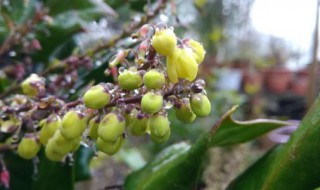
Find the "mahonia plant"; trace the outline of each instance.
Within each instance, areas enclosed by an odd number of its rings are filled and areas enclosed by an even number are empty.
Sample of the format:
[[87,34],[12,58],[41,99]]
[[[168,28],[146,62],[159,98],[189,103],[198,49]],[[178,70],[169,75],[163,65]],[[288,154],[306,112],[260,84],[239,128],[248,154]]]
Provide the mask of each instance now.
[[[26,102],[32,102],[31,106],[22,107],[18,115],[14,110],[6,109],[5,114],[6,120],[1,120],[1,127],[10,130],[16,130],[14,137],[18,141],[17,151],[18,155],[25,159],[31,159],[35,157],[43,145],[45,149],[45,156],[52,161],[61,161],[73,152],[77,150],[82,142],[95,147],[100,151],[110,155],[117,153],[122,146],[127,135],[141,136],[149,135],[152,140],[158,143],[166,142],[170,136],[171,131],[168,116],[168,110],[174,109],[176,118],[185,123],[191,123],[198,117],[204,117],[210,114],[211,105],[206,95],[204,79],[196,79],[199,65],[204,60],[205,50],[200,43],[192,39],[179,39],[172,28],[159,23],[158,25],[144,25],[131,37],[139,43],[136,48],[122,50],[110,59],[108,71],[114,76],[115,83],[101,83],[89,88],[80,99],[73,102],[66,103],[61,99],[48,93],[46,89],[46,79],[36,74],[32,74],[20,84],[24,95],[17,95],[9,98],[10,105],[31,105]],[[22,126],[21,118],[28,125]]]

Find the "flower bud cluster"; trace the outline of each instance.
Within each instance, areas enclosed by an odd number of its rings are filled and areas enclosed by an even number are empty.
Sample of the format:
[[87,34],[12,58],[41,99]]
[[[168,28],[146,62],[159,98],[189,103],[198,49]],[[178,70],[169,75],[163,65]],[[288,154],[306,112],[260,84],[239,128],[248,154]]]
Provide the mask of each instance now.
[[[65,104],[62,100],[53,108],[45,118],[38,122],[39,130],[35,131],[30,135],[25,135],[20,141],[17,151],[22,158],[29,159],[33,158],[40,149],[41,143],[45,148],[45,154],[50,161],[61,161],[69,154],[77,150],[81,142],[93,145],[100,151],[110,155],[117,153],[124,143],[127,135],[139,136],[148,135],[154,142],[161,143],[165,142],[169,139],[171,132],[170,122],[168,118],[168,111],[173,109],[178,120],[185,123],[191,123],[198,117],[204,117],[209,115],[211,110],[211,104],[205,92],[205,82],[200,79],[196,80],[199,64],[203,61],[205,53],[204,49],[200,43],[191,39],[179,40],[173,30],[162,25],[145,25],[133,37],[140,42],[135,49],[124,50],[119,52],[110,61],[109,67],[117,84],[107,83],[101,83],[89,88],[75,104]],[[23,92],[28,96],[41,98],[41,94],[45,89],[44,79],[36,75],[32,75],[21,84]],[[42,97],[41,101],[48,102],[55,102],[48,99]],[[43,107],[37,106],[43,109],[51,108],[49,106]],[[133,60],[131,55],[136,56]]]

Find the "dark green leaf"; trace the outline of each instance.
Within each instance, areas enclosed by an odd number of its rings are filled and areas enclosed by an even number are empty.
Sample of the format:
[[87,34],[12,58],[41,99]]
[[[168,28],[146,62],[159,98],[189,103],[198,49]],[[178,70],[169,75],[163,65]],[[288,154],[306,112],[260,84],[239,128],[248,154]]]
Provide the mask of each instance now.
[[33,186],[33,190],[70,190],[74,189],[74,169],[73,165],[68,164],[68,162],[64,163],[56,162],[49,161],[44,154],[44,151],[42,151],[39,156],[40,157],[39,170],[38,178],[34,181]]
[[93,148],[85,147],[81,145],[79,149],[77,151],[75,157],[75,181],[77,181],[86,180],[91,178],[91,174],[89,166],[90,161],[94,154]]
[[[52,24],[46,26],[38,26],[40,31],[42,27],[46,28],[45,29],[46,32],[38,32],[37,36],[42,46],[42,50],[37,53],[36,58],[40,61],[46,62],[49,57],[55,52],[59,51],[68,43],[72,40],[74,34],[81,32],[83,30],[83,26],[97,19],[107,15],[111,15],[116,16],[116,13],[106,4],[101,1],[89,0],[73,0],[65,1],[53,0],[45,1],[45,6],[49,7],[50,9],[49,15],[52,16],[53,20]],[[62,54],[55,54],[60,56],[55,58],[62,59],[69,55],[72,51],[74,47],[70,47]]]
[[16,154],[12,152],[9,152],[4,155],[4,160],[6,164],[6,166],[10,174],[10,189],[13,190],[18,190],[22,189],[26,190],[30,190],[32,189],[32,185],[33,179],[32,180],[33,172],[33,165],[32,161],[23,159]]
[[2,0],[0,3],[0,11],[4,14],[0,16],[0,42],[9,34],[9,30],[5,21],[3,17],[3,15],[7,15],[6,16],[11,22],[15,24],[19,24],[25,22],[28,18],[29,20],[34,11],[36,3],[36,0],[30,0],[26,1],[22,0],[9,0],[11,1],[7,1],[6,5]]
[[265,156],[246,171],[229,186],[229,189],[244,190],[254,190],[258,189],[262,190],[275,189],[283,189],[298,190],[313,189],[320,186],[320,182],[319,178],[320,174],[320,164],[319,160],[320,156],[320,143],[319,139],[320,129],[320,112],[319,108],[320,104],[320,99],[319,97],[313,106],[303,120],[298,129],[291,137],[288,143],[281,146]]
[[212,139],[210,144],[212,145],[210,146],[223,146],[237,144],[244,142],[249,141],[258,137],[270,131],[285,125],[290,125],[290,123],[276,120],[264,119],[260,119],[248,121],[243,121],[243,122],[232,119],[231,115],[228,115],[228,116],[223,122]]
[[[195,144],[191,146],[185,143],[175,144],[166,149],[158,155],[155,159],[142,169],[129,175],[125,182],[125,189],[154,190],[177,189],[195,189],[197,184],[202,170],[203,162],[207,149],[211,146],[231,145],[247,141],[275,128],[282,126],[289,124],[288,123],[271,120],[240,122],[235,121],[231,119],[231,114],[235,111],[236,107],[233,108],[223,115],[221,119],[217,121],[210,131],[197,140]],[[264,129],[259,130],[255,129],[260,127]],[[254,132],[247,132],[252,130]]]

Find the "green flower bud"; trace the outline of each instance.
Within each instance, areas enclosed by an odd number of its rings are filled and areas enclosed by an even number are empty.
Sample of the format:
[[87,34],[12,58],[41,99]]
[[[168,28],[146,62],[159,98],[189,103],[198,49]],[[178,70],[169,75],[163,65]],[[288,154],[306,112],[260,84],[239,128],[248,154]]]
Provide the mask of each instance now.
[[197,116],[193,113],[191,108],[189,99],[185,98],[184,98],[180,101],[179,101],[175,107],[175,114],[177,118],[178,119],[184,123],[190,123],[194,121],[196,117]]
[[69,110],[64,116],[62,120],[62,124],[60,128],[60,131],[61,133],[65,138],[70,140],[78,137],[82,134],[86,127],[87,123],[87,117],[86,117],[82,114],[74,110]]
[[118,78],[118,83],[120,87],[121,88],[127,90],[133,90],[138,88],[143,85],[143,80],[141,76],[136,70],[132,69],[128,70],[125,70],[122,74],[121,72]]
[[165,135],[160,137],[150,134],[151,139],[155,142],[158,143],[162,143],[166,142],[169,138],[171,133],[170,129]]
[[194,114],[195,114],[199,117],[204,117],[209,115],[211,110],[211,104],[209,100],[206,95],[199,93],[200,94],[195,94],[191,96],[190,100],[191,108]]
[[98,129],[98,135],[102,140],[107,141],[116,141],[124,132],[126,123],[124,118],[120,115],[112,112],[108,114],[102,119]]
[[73,146],[73,141],[75,140],[68,140],[63,136],[59,130],[57,130],[52,138],[52,143],[53,151],[61,155],[65,155],[70,152]]
[[165,77],[163,73],[161,73],[158,71],[153,69],[153,70],[148,71],[144,76],[143,78],[144,84],[148,89],[161,89],[164,85],[166,81],[165,82]]
[[45,145],[48,141],[54,134],[56,130],[60,127],[61,127],[62,122],[60,118],[57,114],[51,114],[47,119],[42,122],[42,127],[39,134],[39,138],[41,143]]
[[142,114],[144,113],[140,113],[136,115],[132,118],[132,124],[128,127],[130,132],[134,135],[137,136],[141,136],[145,134],[147,132],[148,128],[149,120],[147,116],[148,115]]
[[89,108],[96,109],[100,109],[102,108],[110,102],[110,95],[107,90],[107,88],[106,90],[102,84],[91,87],[85,94],[84,93],[83,99],[85,106]]
[[55,152],[53,149],[53,141],[54,140],[50,139],[47,144],[45,148],[45,154],[47,158],[51,161],[55,161],[56,162],[61,161],[64,157],[65,155],[60,154]]
[[18,148],[17,152],[19,156],[25,159],[31,159],[36,156],[36,155],[39,151],[41,146],[40,145],[36,140],[35,138],[31,137],[23,137],[18,146]]
[[141,102],[141,108],[143,112],[147,113],[152,114],[156,113],[160,111],[163,105],[163,98],[161,94],[157,94],[153,92],[149,92],[143,96]]
[[37,74],[32,74],[20,84],[22,85],[21,86],[23,93],[29,96],[33,97],[37,96],[45,91],[45,83],[44,78],[39,77]]
[[99,138],[97,140],[97,146],[98,150],[99,150],[107,154],[112,155],[113,155],[118,152],[122,145],[123,145],[124,141],[124,140],[123,136],[121,136],[117,138],[116,141],[111,142],[109,141],[104,141],[103,139]]
[[139,111],[135,108],[131,107],[127,107],[129,108],[126,108],[124,115],[124,116],[126,123],[126,127],[130,128],[132,125],[134,121],[137,116]]
[[166,56],[171,55],[174,49],[177,44],[177,40],[175,35],[172,29],[168,28],[164,29],[157,28],[156,31],[151,40],[151,43],[153,47],[156,51],[158,54]]
[[151,117],[149,122],[150,134],[151,138],[156,142],[164,142],[169,138],[170,134],[170,123],[167,117],[167,116],[158,114],[160,115],[155,115]]
[[3,133],[11,133],[15,131],[18,127],[19,126],[21,125],[21,121],[18,121],[14,118],[10,118],[10,120],[5,120],[5,121],[1,119],[0,120],[0,131]]
[[89,127],[88,136],[92,139],[96,140],[98,137],[98,129],[100,122],[100,118],[101,117],[97,116],[93,118],[89,121],[89,125],[88,125]]

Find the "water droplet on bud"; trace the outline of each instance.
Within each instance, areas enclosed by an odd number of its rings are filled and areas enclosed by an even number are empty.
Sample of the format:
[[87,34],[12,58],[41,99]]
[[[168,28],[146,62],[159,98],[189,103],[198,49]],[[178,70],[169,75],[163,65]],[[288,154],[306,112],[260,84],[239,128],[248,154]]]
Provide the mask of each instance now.
[[118,70],[119,74],[125,73],[123,72],[126,70],[124,67],[120,67]]
[[173,103],[170,101],[165,101],[164,104],[164,109],[167,109],[168,110],[172,108],[173,107]]

